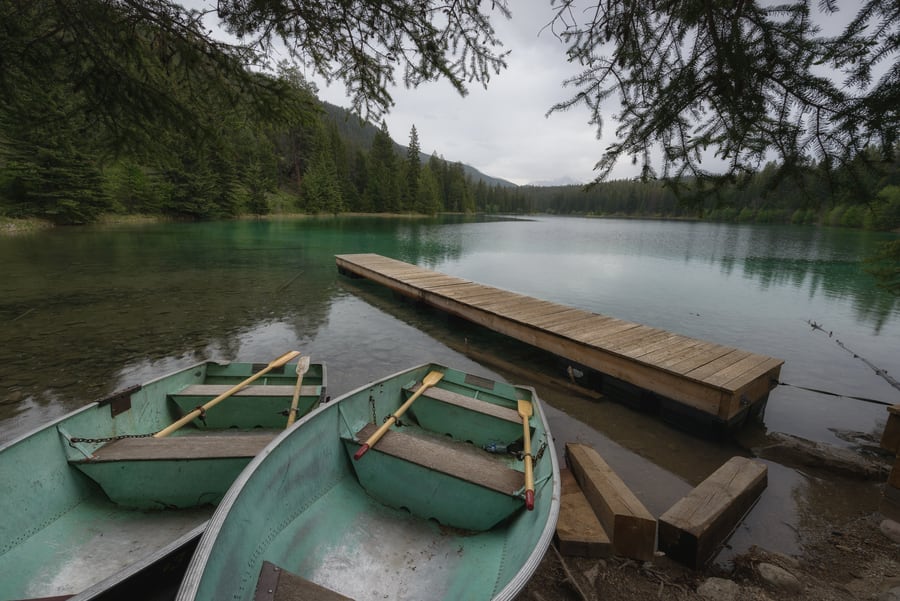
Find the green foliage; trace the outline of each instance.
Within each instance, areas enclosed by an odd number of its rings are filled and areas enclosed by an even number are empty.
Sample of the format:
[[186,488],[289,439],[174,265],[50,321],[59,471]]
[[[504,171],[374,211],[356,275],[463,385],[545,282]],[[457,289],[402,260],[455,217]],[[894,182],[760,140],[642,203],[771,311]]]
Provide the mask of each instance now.
[[867,265],[866,270],[876,278],[881,286],[895,294],[900,295],[900,239],[883,244],[880,248],[878,252],[872,257],[866,260]]
[[900,229],[900,186],[894,185],[884,187],[878,194],[872,211],[873,219],[873,229],[890,230]]
[[[820,161],[828,171],[840,166],[857,167],[865,149],[871,145],[884,156],[891,156],[900,134],[900,72],[895,61],[900,50],[900,14],[895,0],[866,0],[859,3],[840,34],[825,38],[812,17],[812,0],[796,0],[786,3],[685,1],[648,4],[640,0],[600,0],[589,10],[580,10],[575,0],[553,1],[556,17],[549,26],[567,45],[568,58],[584,67],[581,73],[565,83],[577,90],[571,98],[556,105],[552,110],[565,110],[583,104],[590,112],[599,134],[609,109],[607,99],[616,98],[621,102],[615,141],[608,146],[599,163],[598,181],[606,179],[620,158],[629,157],[641,162],[643,176],[668,178],[675,189],[694,184],[696,192],[729,184],[756,170],[770,154],[777,154],[781,175],[790,174],[801,181],[810,165]],[[711,172],[702,162],[709,151],[728,165],[724,174]],[[819,10],[829,16],[838,10],[837,2],[818,2]],[[651,157],[662,154],[662,173],[655,172]],[[874,68],[887,64],[884,74],[876,78]],[[819,74],[829,70],[837,74],[832,79]]]

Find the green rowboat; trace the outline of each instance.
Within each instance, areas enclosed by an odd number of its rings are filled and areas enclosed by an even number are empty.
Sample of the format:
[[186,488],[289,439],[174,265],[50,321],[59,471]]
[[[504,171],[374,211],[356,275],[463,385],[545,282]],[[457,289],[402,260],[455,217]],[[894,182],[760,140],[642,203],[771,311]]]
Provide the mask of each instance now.
[[[278,599],[432,600],[512,600],[534,573],[552,539],[558,515],[560,490],[558,462],[536,391],[479,377],[435,364],[425,364],[369,384],[311,412],[297,427],[278,436],[239,476],[218,507],[191,560],[177,597],[178,601]],[[529,457],[532,461],[533,479],[526,476]],[[497,453],[518,446],[521,453]],[[527,437],[521,415],[529,420]],[[386,430],[380,438],[375,434],[381,426]]]
[[[188,557],[217,504],[239,473],[259,451],[285,429],[299,375],[303,371],[296,413],[308,412],[325,399],[326,371],[322,364],[309,365],[307,356],[288,364],[275,365],[279,360],[290,361],[300,354],[294,351],[269,364],[202,362],[79,409],[0,448],[0,481],[4,487],[0,515],[0,600],[76,596],[72,599],[116,598],[109,593],[177,553]],[[220,397],[218,402],[165,438],[152,436],[196,408]],[[239,390],[222,395],[264,370],[269,370]]]

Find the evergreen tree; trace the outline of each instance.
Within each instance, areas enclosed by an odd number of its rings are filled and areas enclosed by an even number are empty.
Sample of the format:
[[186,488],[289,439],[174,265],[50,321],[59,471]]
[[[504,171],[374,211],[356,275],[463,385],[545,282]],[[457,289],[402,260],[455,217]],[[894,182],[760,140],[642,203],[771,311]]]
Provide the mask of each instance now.
[[414,210],[418,200],[418,189],[421,173],[420,145],[417,131],[414,124],[411,128],[407,152],[405,168],[404,210]]
[[422,167],[419,176],[419,181],[416,190],[416,195],[415,211],[421,213],[429,215],[433,215],[443,210],[441,200],[440,187],[437,179],[428,164]]
[[[814,158],[828,170],[853,162],[871,144],[890,157],[900,134],[900,68],[896,60],[900,51],[900,13],[896,0],[863,0],[841,35],[825,38],[811,16],[811,0],[797,0],[787,3],[687,1],[651,4],[638,0],[600,0],[591,11],[576,10],[576,0],[554,1],[557,14],[551,26],[568,46],[568,57],[584,66],[582,72],[566,83],[577,90],[571,98],[554,106],[555,111],[585,104],[600,134],[609,97],[619,98],[617,141],[608,146],[599,163],[598,181],[605,179],[622,156],[641,161],[644,176],[668,178],[674,189],[696,182],[695,190],[710,189],[705,184],[731,182],[741,174],[753,172],[771,153],[779,156],[779,169],[800,179]],[[726,174],[713,173],[702,164],[708,150],[727,163]],[[817,3],[826,16],[838,11],[837,1],[825,0]],[[650,162],[655,150],[662,155],[662,171],[658,174]],[[876,79],[872,68],[888,62],[885,74]],[[833,79],[819,74],[829,68],[838,73]]]
[[394,149],[394,144],[389,135],[386,122],[382,122],[381,128],[374,138],[369,158],[367,186],[366,193],[372,208],[376,212],[400,212],[400,189],[397,174],[397,159]]

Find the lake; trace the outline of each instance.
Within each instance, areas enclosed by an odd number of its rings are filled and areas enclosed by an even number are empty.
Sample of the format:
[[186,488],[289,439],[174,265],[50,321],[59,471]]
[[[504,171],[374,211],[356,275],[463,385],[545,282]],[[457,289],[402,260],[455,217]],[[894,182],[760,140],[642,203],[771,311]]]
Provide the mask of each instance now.
[[[523,345],[392,296],[375,285],[337,275],[334,254],[374,252],[481,283],[785,360],[780,386],[771,393],[762,426],[752,430],[753,441],[770,432],[784,432],[836,445],[848,445],[836,432],[859,431],[879,436],[887,415],[883,405],[846,398],[851,396],[891,403],[900,403],[900,392],[871,368],[875,366],[900,379],[900,299],[878,288],[861,267],[861,259],[893,235],[827,228],[547,217],[523,219],[349,217],[67,228],[0,238],[3,271],[0,292],[0,445],[51,419],[122,388],[204,359],[266,362],[293,348],[327,363],[331,396],[428,359],[509,380],[498,366],[471,357],[497,356],[542,376],[565,377],[564,367]],[[557,445],[571,439],[593,443],[657,515],[740,448],[736,444],[703,442],[613,402],[582,399],[538,387],[547,404]],[[771,464],[769,491],[737,539],[752,542],[776,513],[839,510],[832,499],[826,509],[812,508],[793,498],[798,486],[809,492],[816,484],[799,472]],[[788,552],[797,544],[790,529],[766,533]],[[811,392],[798,387],[827,391],[839,396]]]

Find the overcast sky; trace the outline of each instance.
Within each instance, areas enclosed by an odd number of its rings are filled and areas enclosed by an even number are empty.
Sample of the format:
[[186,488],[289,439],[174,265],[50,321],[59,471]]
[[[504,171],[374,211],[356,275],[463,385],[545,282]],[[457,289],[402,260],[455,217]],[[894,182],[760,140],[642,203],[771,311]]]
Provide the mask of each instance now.
[[[422,152],[429,154],[435,151],[449,161],[466,163],[486,174],[520,184],[540,182],[583,183],[594,178],[593,167],[605,148],[596,138],[587,109],[579,107],[545,117],[550,107],[571,95],[572,91],[563,87],[562,82],[579,71],[578,66],[566,62],[564,45],[548,30],[540,31],[553,17],[548,3],[541,2],[513,3],[513,15],[510,21],[497,14],[493,20],[499,37],[511,52],[507,59],[508,68],[493,76],[486,90],[479,84],[469,86],[469,94],[463,98],[446,82],[428,83],[409,91],[401,85],[391,90],[396,104],[385,118],[393,140],[404,145],[408,143],[411,126],[416,126]],[[310,77],[319,87],[319,98],[349,108],[350,102],[341,83],[326,88],[321,80]],[[619,167],[613,177],[628,177],[637,173],[637,168],[627,162]],[[614,123],[605,122],[604,137],[614,135]]]
[[[508,20],[493,12],[492,21],[505,48],[511,51],[507,58],[508,67],[492,77],[486,89],[478,84],[470,85],[468,96],[462,97],[445,81],[426,83],[413,90],[400,86],[390,89],[396,104],[385,117],[391,137],[400,144],[407,145],[412,125],[417,129],[421,150],[427,154],[434,152],[449,161],[466,163],[491,176],[505,179],[517,184],[586,183],[596,176],[594,166],[615,136],[617,102],[610,100],[608,112],[604,117],[603,136],[599,141],[587,108],[580,106],[545,116],[553,105],[572,96],[575,89],[563,87],[563,82],[580,71],[579,65],[567,63],[564,46],[547,27],[553,17],[550,2],[512,2],[512,18]],[[858,7],[856,0],[839,0],[843,10],[826,20],[819,11],[813,11],[813,16],[831,35],[841,29]],[[304,75],[318,86],[320,99],[347,108],[351,105],[343,84],[337,83],[327,86],[310,71]],[[626,157],[612,171],[610,179],[636,177],[640,169]],[[188,6],[214,8],[215,0],[183,0]],[[714,170],[720,161],[709,155],[704,160],[707,168]],[[761,0],[765,5],[777,0]]]

